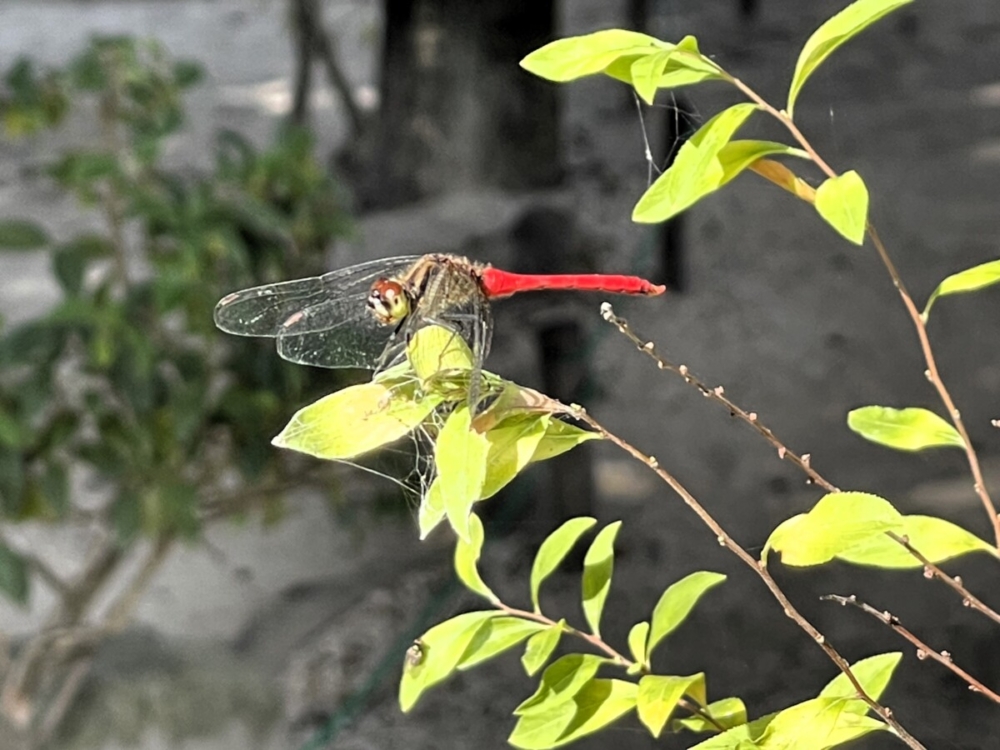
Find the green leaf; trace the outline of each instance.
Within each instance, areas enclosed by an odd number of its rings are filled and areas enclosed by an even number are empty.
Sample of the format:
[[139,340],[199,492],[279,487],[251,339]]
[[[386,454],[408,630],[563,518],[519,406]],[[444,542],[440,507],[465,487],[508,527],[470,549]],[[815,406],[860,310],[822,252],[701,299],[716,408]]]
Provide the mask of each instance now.
[[649,622],[642,621],[634,625],[630,631],[627,640],[629,648],[635,662],[641,665],[645,665],[648,658],[648,652],[646,646],[650,626]]
[[427,418],[441,402],[441,397],[429,392],[417,397],[415,385],[391,387],[383,383],[371,382],[348,387],[323,398],[297,412],[278,436],[273,439],[272,444],[328,460],[348,460],[393,442],[407,434]]
[[440,490],[445,502],[446,517],[459,538],[469,540],[469,518],[473,504],[481,499],[486,475],[490,444],[486,437],[472,429],[470,412],[467,404],[461,404],[449,415],[438,436],[435,447],[435,463]]
[[903,526],[903,517],[888,501],[878,496],[859,492],[828,493],[806,514],[796,515],[780,524],[771,534],[762,553],[762,561],[771,549],[781,554],[781,561],[787,566],[806,566],[822,564],[860,544],[889,531],[899,533]]
[[726,575],[707,571],[697,571],[692,573],[668,587],[661,597],[654,609],[651,624],[651,629],[646,653],[650,654],[663,638],[667,636],[683,622],[702,596],[710,589],[726,580]]
[[888,728],[882,721],[867,717],[859,707],[868,708],[862,701],[823,697],[806,701],[778,712],[768,724],[758,743],[763,748],[794,748],[798,750],[826,750],[864,736],[874,731],[884,730]]
[[12,250],[21,251],[38,249],[49,244],[50,240],[45,230],[37,223],[25,220],[15,219],[0,220],[0,250]]
[[435,477],[427,491],[421,499],[418,514],[418,520],[421,540],[425,540],[430,533],[445,517],[446,513],[444,497],[441,488],[441,484],[438,477]]
[[862,246],[867,226],[867,216],[869,200],[868,190],[860,176],[853,170],[826,180],[817,188],[815,196],[815,207],[821,217],[839,233],[854,244]]
[[735,697],[730,697],[709,703],[704,710],[714,719],[716,723],[711,722],[699,715],[694,715],[672,721],[672,729],[679,732],[683,729],[696,733],[713,732],[718,732],[717,724],[727,729],[746,724],[748,719],[746,707],[742,699]]
[[601,439],[598,433],[582,429],[559,419],[552,418],[547,424],[546,430],[531,459],[532,463],[549,459],[562,454],[568,451],[584,442]]
[[524,715],[543,712],[555,705],[567,702],[595,677],[601,665],[611,663],[610,659],[590,654],[576,654],[563,655],[545,669],[539,685],[534,694],[521,703],[514,711],[514,715]]
[[899,450],[916,451],[934,447],[952,447],[965,448],[962,438],[952,425],[936,414],[926,409],[915,407],[900,409],[878,406],[868,406],[852,410],[848,415],[847,423],[850,429],[870,441]]
[[942,281],[930,296],[921,315],[922,319],[926,323],[932,306],[938,297],[975,291],[1000,283],[1000,259],[981,264],[949,276]]
[[[877,655],[863,659],[850,665],[851,672],[871,698],[878,700],[884,691],[903,656],[902,652],[891,652]],[[857,691],[845,674],[841,673],[827,684],[819,694],[818,698],[842,698],[850,700],[852,704],[847,708],[866,715],[869,708],[863,701],[857,700]]]
[[540,613],[539,596],[540,587],[546,578],[552,574],[569,553],[581,535],[597,523],[596,519],[589,517],[577,517],[566,521],[546,538],[540,546],[534,560],[530,576],[530,586],[532,603],[536,613]]
[[20,605],[26,604],[29,598],[30,586],[27,563],[20,555],[2,543],[0,543],[0,591],[8,598]]
[[469,347],[460,334],[441,326],[433,325],[421,328],[413,335],[407,346],[407,358],[415,372],[422,381],[426,381],[442,373],[455,370],[466,371],[472,369],[473,357]]
[[[651,75],[643,65],[636,67],[637,63],[644,58],[657,56],[664,52],[670,53],[664,66],[655,65],[657,75],[655,79],[642,84],[649,93],[649,86],[654,86],[652,93],[657,89],[674,89],[708,80],[725,80],[726,76],[723,70],[711,60],[701,55],[696,39],[692,36],[685,36],[676,46],[665,42],[661,51],[634,53],[629,53],[619,57],[605,68],[603,72],[610,77],[635,86],[644,78]],[[655,63],[650,60],[645,65],[651,66]]]
[[595,679],[589,682],[569,701],[558,704],[543,712],[534,712],[520,717],[508,741],[513,746],[527,750],[543,750],[568,744],[605,727],[635,707],[637,689],[636,684],[619,680]]
[[620,57],[631,54],[645,54],[673,46],[641,33],[617,29],[608,29],[585,35],[556,40],[534,51],[521,60],[520,65],[529,72],[551,81],[564,82],[599,73]]
[[494,603],[498,601],[497,597],[483,581],[477,567],[477,563],[480,557],[484,538],[484,529],[481,521],[476,514],[469,514],[469,541],[459,539],[455,549],[454,564],[457,575],[467,588]]
[[[959,526],[940,518],[918,515],[911,515],[902,517],[902,525],[894,531],[899,536],[907,538],[911,545],[934,564],[971,552],[986,552],[996,557],[1000,554],[994,546],[982,540]],[[838,554],[838,559],[855,564],[897,569],[918,568],[923,566],[922,562],[911,554],[900,544],[885,534],[872,537]]]
[[793,156],[805,159],[809,158],[808,152],[781,143],[756,140],[734,140],[726,144],[718,154],[718,159],[723,171],[720,187],[726,184],[756,162],[766,157],[774,155]]
[[643,101],[650,105],[653,103],[659,82],[670,60],[673,50],[664,50],[650,54],[646,54],[635,59],[630,68],[630,76],[636,92]]
[[107,238],[92,233],[80,236],[56,249],[52,257],[53,271],[64,292],[70,295],[79,294],[88,264],[95,259],[109,257],[113,252],[113,247]]
[[463,653],[457,668],[461,670],[466,670],[515,646],[530,637],[546,629],[546,625],[512,616],[498,616],[489,620],[477,630],[475,635]]
[[408,664],[402,675],[399,692],[399,703],[403,712],[408,712],[427,689],[444,680],[454,672],[477,633],[489,620],[501,613],[495,611],[477,611],[459,615],[433,627],[418,639],[422,657],[417,664]]
[[742,124],[757,108],[755,104],[743,103],[732,106],[717,114],[697,131],[680,149],[673,163],[647,190],[635,206],[632,216],[633,221],[641,223],[655,223],[666,221],[725,184],[726,174],[720,161],[719,154]]
[[790,117],[793,113],[794,105],[802,86],[823,61],[840,46],[887,14],[900,7],[907,4],[913,0],[858,0],[823,23],[809,38],[800,53],[791,82],[786,109]]
[[582,601],[585,617],[594,635],[600,635],[599,623],[610,586],[614,562],[613,542],[622,523],[618,521],[610,524],[600,531],[591,544],[585,557],[582,584]]
[[534,675],[547,661],[557,646],[565,627],[565,619],[531,636],[528,641],[521,661],[528,676]]
[[508,417],[484,434],[489,446],[485,476],[481,492],[482,500],[491,497],[516,477],[531,461],[552,420],[551,415],[541,414],[524,414]]
[[700,705],[705,702],[705,676],[703,672],[688,677],[647,675],[641,678],[638,688],[637,707],[639,718],[655,738],[659,737],[667,721],[685,694],[691,694]]

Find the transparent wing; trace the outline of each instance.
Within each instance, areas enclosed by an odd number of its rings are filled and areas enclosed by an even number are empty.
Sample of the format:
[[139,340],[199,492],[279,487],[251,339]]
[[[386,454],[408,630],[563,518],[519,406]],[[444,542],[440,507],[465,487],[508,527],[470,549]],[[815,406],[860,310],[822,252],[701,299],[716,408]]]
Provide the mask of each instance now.
[[293,362],[323,367],[374,367],[393,333],[392,329],[380,325],[367,309],[366,300],[372,283],[379,277],[397,277],[413,265],[421,256],[404,256],[363,263],[316,277],[260,286],[229,295],[218,303],[214,317],[219,328],[234,335],[276,337],[279,356]]

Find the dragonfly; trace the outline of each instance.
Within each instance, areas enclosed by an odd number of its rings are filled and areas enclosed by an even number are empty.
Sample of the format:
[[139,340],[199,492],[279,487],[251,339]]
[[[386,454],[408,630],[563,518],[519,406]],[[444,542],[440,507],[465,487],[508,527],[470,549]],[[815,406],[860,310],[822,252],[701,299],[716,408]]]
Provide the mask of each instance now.
[[360,368],[379,372],[402,361],[408,343],[416,331],[425,326],[438,325],[462,337],[473,353],[469,397],[471,408],[476,409],[483,361],[489,352],[493,328],[490,301],[523,292],[547,290],[570,290],[653,296],[664,293],[665,287],[635,276],[603,274],[523,274],[506,271],[456,255],[435,253],[368,261],[314,277],[262,285],[229,294],[218,302],[213,317],[220,330],[236,335],[275,338],[278,354],[287,361],[325,368]]

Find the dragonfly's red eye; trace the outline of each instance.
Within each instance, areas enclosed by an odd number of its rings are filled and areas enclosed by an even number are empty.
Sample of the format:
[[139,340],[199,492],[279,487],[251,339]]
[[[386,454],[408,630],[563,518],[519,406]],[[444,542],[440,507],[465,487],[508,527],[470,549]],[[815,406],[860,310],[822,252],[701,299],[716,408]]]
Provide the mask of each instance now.
[[398,282],[390,279],[380,278],[373,283],[367,301],[368,306],[380,322],[387,325],[398,323],[410,313],[410,301],[402,285]]

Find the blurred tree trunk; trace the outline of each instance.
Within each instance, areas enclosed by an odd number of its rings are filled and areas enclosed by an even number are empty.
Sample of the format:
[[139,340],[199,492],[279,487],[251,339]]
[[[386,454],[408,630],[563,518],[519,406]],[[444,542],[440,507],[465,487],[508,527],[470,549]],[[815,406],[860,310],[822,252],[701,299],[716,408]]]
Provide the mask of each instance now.
[[367,135],[364,156],[357,165],[356,182],[362,205],[368,208],[393,206],[452,190],[484,185],[510,189],[529,189],[552,185],[559,180],[557,88],[523,71],[517,64],[525,54],[552,39],[554,31],[554,0],[385,0],[385,31],[382,57],[381,110],[377,126]]

